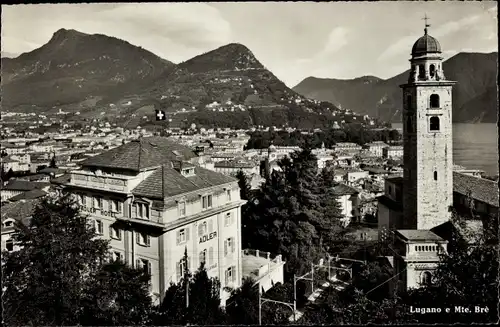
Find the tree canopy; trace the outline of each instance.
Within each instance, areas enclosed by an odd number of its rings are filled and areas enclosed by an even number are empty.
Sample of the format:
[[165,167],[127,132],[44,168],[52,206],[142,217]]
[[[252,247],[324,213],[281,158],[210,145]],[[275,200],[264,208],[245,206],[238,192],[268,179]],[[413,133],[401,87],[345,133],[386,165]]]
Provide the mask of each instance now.
[[98,238],[94,228],[90,226],[86,217],[79,213],[76,204],[68,195],[58,199],[46,198],[38,205],[28,225],[16,223],[17,232],[13,234],[13,241],[21,250],[2,253],[3,297],[3,320],[10,325],[70,325],[83,324],[130,325],[141,324],[147,315],[151,300],[148,293],[149,277],[142,272],[118,263],[108,263],[109,242]]
[[287,263],[285,268],[288,279],[291,273],[302,274],[310,269],[310,263],[318,260],[320,256],[325,256],[322,240],[333,237],[340,229],[340,208],[335,196],[331,191],[332,181],[329,173],[318,174],[317,160],[307,145],[302,151],[291,154],[291,158],[286,157],[277,162],[281,170],[273,172],[248,204],[243,217],[243,240],[245,247],[253,248],[277,254],[282,254],[284,259]]

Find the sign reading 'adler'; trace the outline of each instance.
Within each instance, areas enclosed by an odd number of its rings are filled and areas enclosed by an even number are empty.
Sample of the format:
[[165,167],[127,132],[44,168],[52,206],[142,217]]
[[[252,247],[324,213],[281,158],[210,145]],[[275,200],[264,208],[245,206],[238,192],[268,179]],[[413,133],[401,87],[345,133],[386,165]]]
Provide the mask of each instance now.
[[200,241],[199,242],[200,244],[212,239],[213,239],[217,236],[217,232],[213,232],[207,235],[203,235],[205,236],[200,237]]
[[98,213],[103,216],[109,216],[107,217],[117,218],[117,214],[116,212],[108,211],[103,210],[94,208],[88,208],[85,206],[81,206],[79,207],[81,211],[86,212],[92,214]]

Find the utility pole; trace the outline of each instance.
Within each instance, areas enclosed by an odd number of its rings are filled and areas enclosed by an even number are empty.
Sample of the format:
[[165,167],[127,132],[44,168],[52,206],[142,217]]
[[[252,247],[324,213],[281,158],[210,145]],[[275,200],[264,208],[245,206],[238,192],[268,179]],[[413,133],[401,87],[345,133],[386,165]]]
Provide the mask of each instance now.
[[186,308],[189,308],[189,280],[187,278],[187,260],[184,260],[184,269],[185,267],[184,274],[184,278],[186,286]]

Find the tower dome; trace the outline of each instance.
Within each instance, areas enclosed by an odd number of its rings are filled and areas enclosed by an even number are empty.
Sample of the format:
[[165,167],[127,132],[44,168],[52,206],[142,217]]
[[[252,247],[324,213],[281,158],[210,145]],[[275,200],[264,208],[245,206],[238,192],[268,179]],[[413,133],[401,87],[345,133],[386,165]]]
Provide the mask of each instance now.
[[414,44],[412,48],[412,56],[415,57],[431,53],[441,53],[441,47],[439,42],[433,37],[427,34],[427,25],[426,27],[424,36],[420,37]]

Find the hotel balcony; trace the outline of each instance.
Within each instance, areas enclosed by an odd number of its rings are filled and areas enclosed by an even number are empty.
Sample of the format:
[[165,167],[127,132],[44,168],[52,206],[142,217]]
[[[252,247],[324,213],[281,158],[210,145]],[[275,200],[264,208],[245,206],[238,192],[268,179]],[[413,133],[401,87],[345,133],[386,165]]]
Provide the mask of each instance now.
[[116,192],[121,193],[126,193],[130,192],[129,180],[136,179],[136,176],[124,176],[102,175],[96,175],[90,172],[80,171],[72,171],[70,175],[70,181],[67,185],[82,187],[92,189],[108,191]]
[[259,292],[265,292],[271,288],[277,283],[283,283],[284,275],[284,266],[285,262],[282,259],[281,255],[277,255],[275,258],[271,259],[271,254],[268,252],[250,249],[242,250],[242,273],[243,277],[250,277],[255,281],[255,285],[259,285]]

